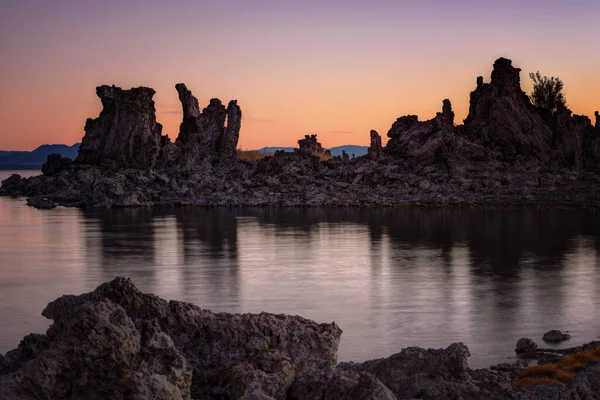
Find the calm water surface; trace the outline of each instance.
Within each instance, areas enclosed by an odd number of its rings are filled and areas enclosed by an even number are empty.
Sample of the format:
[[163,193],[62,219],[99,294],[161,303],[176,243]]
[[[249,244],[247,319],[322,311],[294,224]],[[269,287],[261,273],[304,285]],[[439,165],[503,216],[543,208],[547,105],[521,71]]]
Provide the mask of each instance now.
[[[16,347],[24,334],[44,331],[50,323],[39,314],[46,304],[62,294],[80,294],[116,276],[129,276],[140,289],[170,299],[188,301],[215,311],[238,312],[269,312],[301,315],[320,322],[336,321],[343,330],[338,359],[360,361],[389,355],[407,346],[441,347],[460,340],[470,347],[472,367],[488,366],[513,356],[514,345],[519,337],[531,337],[540,343],[542,334],[551,329],[569,330],[574,338],[563,345],[577,345],[600,337],[600,216],[585,213],[550,211],[502,211],[426,209],[412,208],[368,210],[266,209],[203,209],[199,208],[86,210],[60,208],[48,211],[26,207],[24,201],[0,197],[0,353]],[[0,170],[0,180],[10,174]]]

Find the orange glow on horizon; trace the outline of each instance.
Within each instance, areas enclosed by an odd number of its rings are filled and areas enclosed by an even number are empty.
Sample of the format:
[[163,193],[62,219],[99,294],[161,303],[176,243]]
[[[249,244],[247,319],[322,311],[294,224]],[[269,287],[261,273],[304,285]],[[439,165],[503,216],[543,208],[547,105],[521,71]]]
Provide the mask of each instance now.
[[415,114],[422,120],[431,119],[441,108],[443,98],[450,98],[458,124],[467,115],[469,96],[479,75],[488,83],[493,62],[499,57],[509,57],[521,71],[522,88],[530,92],[529,71],[562,78],[569,107],[577,114],[592,116],[600,107],[600,54],[595,50],[600,32],[600,3],[591,1],[576,8],[544,5],[549,12],[541,16],[535,4],[520,5],[518,16],[511,8],[460,0],[451,6],[445,2],[382,2],[376,6],[353,1],[340,8],[327,1],[277,2],[277,8],[234,0],[226,3],[186,2],[176,6],[159,1],[146,8],[131,2],[107,0],[112,7],[86,2],[66,4],[31,0],[40,4],[32,9],[23,2],[0,5],[0,150],[31,150],[44,143],[80,143],[86,118],[96,118],[102,108],[94,87],[106,84],[122,87],[153,86],[158,120],[172,141],[177,137],[182,112],[174,85],[183,81],[204,106],[215,96],[225,103],[236,98],[243,112],[239,148],[254,149],[266,146],[297,146],[297,140],[307,134],[316,134],[325,148],[346,144],[368,145],[370,129],[376,129],[384,139],[393,122],[402,115]]

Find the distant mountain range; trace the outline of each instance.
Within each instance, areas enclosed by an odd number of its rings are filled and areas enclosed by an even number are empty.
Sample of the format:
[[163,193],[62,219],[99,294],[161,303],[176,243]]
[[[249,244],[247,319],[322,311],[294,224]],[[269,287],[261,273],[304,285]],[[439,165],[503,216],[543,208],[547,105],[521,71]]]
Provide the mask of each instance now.
[[[0,151],[0,170],[21,169],[40,169],[43,163],[45,163],[49,154],[56,153],[60,154],[64,157],[74,159],[77,157],[80,143],[69,146],[62,144],[48,144],[42,145],[30,152],[26,151]],[[353,156],[358,157],[367,154],[368,146],[346,145],[331,148],[332,156],[342,156],[342,151],[346,151],[351,158]],[[278,150],[283,150],[287,152],[293,152],[295,147],[263,147],[257,151],[267,153],[273,153]]]
[[30,152],[24,151],[0,151],[0,169],[6,170],[9,169],[40,169],[42,164],[46,161],[49,154],[56,153],[60,154],[64,157],[75,159],[77,156],[80,144],[78,143],[71,146],[60,144],[48,144],[42,145]]
[[[342,151],[346,151],[350,157],[354,156],[359,157],[367,154],[368,150],[368,146],[348,145],[339,146],[330,148],[331,152],[333,156],[342,156]],[[279,150],[283,150],[287,152],[293,152],[295,148],[293,147],[264,147],[258,150],[259,152],[268,153],[273,153]]]

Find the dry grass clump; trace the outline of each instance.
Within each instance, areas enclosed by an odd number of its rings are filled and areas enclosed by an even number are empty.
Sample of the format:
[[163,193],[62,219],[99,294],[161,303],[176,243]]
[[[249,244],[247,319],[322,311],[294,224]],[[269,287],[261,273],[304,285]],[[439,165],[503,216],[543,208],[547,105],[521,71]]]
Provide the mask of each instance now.
[[271,156],[275,155],[273,153],[265,152],[261,152],[254,150],[247,150],[237,149],[237,156],[238,160],[242,160],[253,161],[259,160],[267,156]]
[[318,154],[320,161],[326,161],[332,158],[332,156],[328,154],[323,153],[319,153],[321,154]]
[[586,363],[594,359],[600,359],[600,348],[593,351],[584,353],[577,353],[555,363],[544,364],[530,367],[524,370],[519,374],[519,378],[515,383],[516,386],[531,386],[539,384],[548,384],[560,382],[565,382],[574,377],[582,368]]
[[[247,150],[237,149],[237,156],[238,160],[256,161],[268,156],[274,156],[274,153],[270,152],[260,152],[256,150]],[[319,156],[320,161],[324,161],[328,160],[333,157],[325,153],[321,153],[317,156]]]

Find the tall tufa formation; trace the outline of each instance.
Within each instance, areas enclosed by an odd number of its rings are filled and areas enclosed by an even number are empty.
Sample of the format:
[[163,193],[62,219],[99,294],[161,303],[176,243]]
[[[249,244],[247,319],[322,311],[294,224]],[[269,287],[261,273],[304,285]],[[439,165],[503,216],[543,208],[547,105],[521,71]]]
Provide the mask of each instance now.
[[98,118],[86,120],[85,132],[76,162],[80,164],[105,165],[134,168],[147,168],[153,166],[157,160],[160,150],[162,125],[156,122],[156,118],[153,97],[156,91],[147,87],[140,87],[126,90],[113,86],[102,85],[96,88],[96,92],[102,103],[103,109]]
[[380,158],[382,153],[382,141],[381,137],[375,130],[371,130],[370,133],[370,146],[368,150],[368,154],[371,158],[376,160]]
[[229,157],[236,157],[237,146],[239,138],[239,134],[241,127],[242,112],[240,108],[237,104],[237,100],[231,100],[228,105],[227,110],[227,125],[221,139],[219,151],[222,156]]
[[513,161],[519,156],[528,159],[535,159],[546,162],[550,158],[552,133],[545,121],[531,104],[526,94],[520,88],[520,69],[512,67],[512,61],[501,57],[494,64],[490,84],[483,83],[481,76],[477,80],[477,88],[471,94],[469,112],[464,122],[465,131],[470,138],[489,149],[496,157],[508,161]]
[[183,108],[183,117],[177,141],[184,152],[196,156],[210,156],[235,157],[241,122],[242,114],[236,100],[232,100],[226,108],[218,98],[211,99],[209,105],[200,112],[197,100],[183,83],[175,85]]

